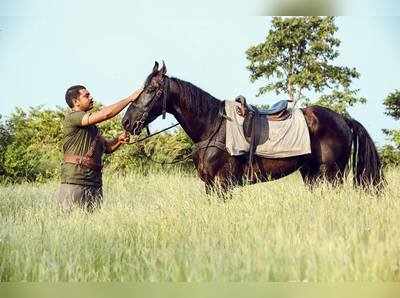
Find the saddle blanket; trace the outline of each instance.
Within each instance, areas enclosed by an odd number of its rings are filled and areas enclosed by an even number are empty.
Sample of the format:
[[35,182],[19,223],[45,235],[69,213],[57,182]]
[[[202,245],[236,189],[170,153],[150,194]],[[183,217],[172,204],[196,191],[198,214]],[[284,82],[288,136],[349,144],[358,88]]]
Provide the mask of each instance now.
[[[288,119],[281,121],[268,121],[269,127],[269,138],[265,143],[257,146],[255,154],[262,157],[271,158],[281,158],[307,154],[311,153],[310,138],[308,128],[303,114],[300,109],[294,109],[291,115]],[[237,113],[235,108],[241,105],[233,101],[225,101],[225,110],[226,114],[229,118],[226,122],[226,149],[230,155],[240,155],[248,153],[250,149],[250,145],[245,138],[243,130],[243,124],[244,118]]]

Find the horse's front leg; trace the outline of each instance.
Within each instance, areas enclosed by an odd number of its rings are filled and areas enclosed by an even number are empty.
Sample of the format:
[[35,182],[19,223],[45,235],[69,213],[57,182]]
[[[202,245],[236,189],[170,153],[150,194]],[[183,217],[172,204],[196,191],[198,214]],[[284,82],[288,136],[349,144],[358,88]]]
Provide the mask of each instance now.
[[205,189],[207,194],[215,194],[226,199],[226,196],[233,187],[237,184],[236,181],[238,181],[235,169],[235,160],[225,152],[217,148],[209,148],[198,151],[194,160],[198,171],[199,176],[205,183]]
[[215,194],[219,197],[224,199],[225,200],[226,198],[231,196],[230,191],[234,186],[231,182],[230,184],[229,181],[225,179],[221,179],[218,177],[213,177],[215,178],[211,181],[206,181],[205,184],[205,190],[207,195],[211,195]]

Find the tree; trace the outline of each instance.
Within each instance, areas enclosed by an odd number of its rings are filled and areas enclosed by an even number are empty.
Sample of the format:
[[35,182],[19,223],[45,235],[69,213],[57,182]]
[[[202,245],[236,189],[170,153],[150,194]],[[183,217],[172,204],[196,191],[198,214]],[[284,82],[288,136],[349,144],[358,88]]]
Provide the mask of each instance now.
[[384,101],[384,106],[386,107],[386,111],[385,114],[392,117],[397,120],[399,120],[400,118],[400,90],[395,90],[395,91],[389,94]]
[[[383,129],[384,134],[388,137],[392,144],[385,145],[381,150],[381,154],[383,161],[384,165],[391,165],[400,166],[400,129]],[[389,94],[385,99],[383,103],[386,109],[385,114],[392,117],[398,121],[400,118],[400,90],[396,90]]]
[[[58,177],[60,173],[60,163],[62,159],[62,152],[63,134],[62,125],[66,109],[62,108],[53,109],[46,109],[40,107],[32,107],[25,111],[18,108],[7,117],[6,122],[0,117],[0,183],[27,181],[44,181]],[[132,145],[126,145],[112,155],[105,155],[104,165],[108,172],[123,174],[129,172],[136,172],[145,173],[155,170],[177,169],[176,168],[193,171],[192,163],[188,159],[185,163],[174,164],[169,166],[155,163],[149,159],[169,162],[179,160],[188,155],[193,147],[193,143],[182,129],[173,132],[163,133]],[[122,132],[121,115],[102,123],[98,126],[106,139],[113,139]],[[99,103],[95,106],[93,111],[97,111],[103,106]]]
[[4,152],[4,161],[3,168],[5,175],[13,181],[18,181],[22,180],[31,181],[40,181],[44,179],[54,177],[58,173],[61,156],[61,152],[60,148],[62,139],[61,126],[63,115],[63,111],[59,110],[45,110],[41,107],[34,108],[32,107],[26,112],[18,108],[10,116],[7,122],[7,129],[9,132],[9,140]]
[[6,148],[10,141],[10,132],[5,123],[3,123],[1,114],[0,117],[0,176],[4,176],[5,172],[4,167],[4,156]]
[[294,102],[301,101],[305,104],[310,104],[311,100],[304,92],[313,91],[321,96],[314,103],[329,107],[341,113],[346,113],[347,108],[357,103],[366,103],[365,97],[358,96],[359,90],[350,88],[353,79],[359,78],[360,74],[356,69],[332,64],[333,60],[339,56],[338,48],[341,41],[333,36],[338,29],[334,23],[334,17],[273,17],[272,22],[272,27],[269,31],[264,42],[249,48],[246,52],[247,58],[250,62],[247,68],[250,72],[251,83],[262,78],[267,80],[266,85],[260,88],[257,96],[273,91],[277,94],[285,93]]

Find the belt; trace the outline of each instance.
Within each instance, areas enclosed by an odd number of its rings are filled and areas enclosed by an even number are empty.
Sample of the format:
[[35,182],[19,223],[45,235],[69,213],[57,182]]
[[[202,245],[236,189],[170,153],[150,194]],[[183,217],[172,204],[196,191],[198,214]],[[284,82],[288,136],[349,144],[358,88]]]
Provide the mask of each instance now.
[[86,167],[96,171],[101,171],[102,169],[102,165],[96,163],[93,158],[85,156],[75,155],[69,154],[65,154],[64,157],[64,162],[67,163],[75,164],[77,165]]

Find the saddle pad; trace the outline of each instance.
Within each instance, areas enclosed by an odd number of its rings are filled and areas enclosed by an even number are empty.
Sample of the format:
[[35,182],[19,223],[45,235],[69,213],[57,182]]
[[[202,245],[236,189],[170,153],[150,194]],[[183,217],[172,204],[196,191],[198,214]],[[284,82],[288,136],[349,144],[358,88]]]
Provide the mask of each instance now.
[[[269,139],[263,144],[258,145],[256,151],[256,155],[268,158],[281,158],[307,154],[311,153],[310,138],[308,128],[303,114],[300,109],[294,109],[290,117],[283,121],[269,121]],[[230,155],[240,155],[248,153],[251,145],[245,140],[243,129],[243,122],[244,118],[237,114],[236,109],[240,104],[233,101],[225,101],[225,110],[226,114],[231,120],[226,120],[226,149]]]

